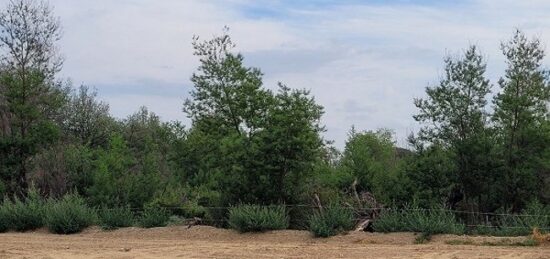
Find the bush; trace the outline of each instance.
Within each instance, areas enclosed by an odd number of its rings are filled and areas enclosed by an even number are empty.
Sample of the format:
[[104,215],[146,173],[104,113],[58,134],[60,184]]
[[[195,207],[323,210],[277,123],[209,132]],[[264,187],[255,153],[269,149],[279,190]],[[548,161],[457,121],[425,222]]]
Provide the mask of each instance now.
[[139,219],[139,225],[144,228],[161,227],[162,227],[166,226],[170,218],[170,215],[166,209],[155,206],[147,206],[142,213]]
[[48,205],[50,205],[46,211],[46,225],[50,231],[50,232],[60,234],[67,234],[76,233],[93,224],[96,218],[97,218],[96,211],[86,206],[83,199],[79,196],[75,194],[70,194],[65,196],[60,200],[51,200]]
[[429,235],[434,234],[446,233],[447,234],[463,234],[464,232],[465,226],[457,221],[454,214],[441,208],[425,209],[421,209],[417,207],[409,207],[402,210],[387,210],[383,211],[378,219],[373,222],[373,229],[378,232],[400,232],[404,231],[411,232],[421,232]]
[[31,189],[27,198],[23,200],[16,198],[14,202],[12,202],[6,199],[4,202],[3,207],[2,205],[5,215],[5,219],[7,223],[8,228],[18,231],[22,231],[33,230],[39,228],[43,226],[44,203],[41,199],[39,195],[35,190]]
[[309,220],[309,230],[317,237],[326,237],[333,236],[345,231],[349,230],[354,226],[354,221],[353,212],[349,208],[338,206],[329,206],[324,208],[323,212],[316,212]]
[[503,210],[498,211],[497,215],[493,219],[494,224],[490,226],[479,226],[472,230],[472,233],[481,235],[504,236],[521,236],[528,235],[532,233],[533,228],[537,227],[544,232],[550,230],[550,207],[545,206],[538,202],[532,202],[523,210],[521,214],[515,215]]
[[99,214],[99,218],[100,222],[102,228],[106,230],[112,230],[117,229],[123,227],[128,227],[133,225],[134,221],[134,217],[133,213],[129,207],[118,207],[114,208],[102,208]]
[[278,205],[270,206],[248,205],[238,205],[240,206],[233,207],[229,209],[229,217],[228,222],[230,227],[240,232],[253,232],[286,229],[289,225],[289,219],[284,206],[276,206]]
[[10,215],[7,210],[6,207],[6,201],[4,201],[0,206],[0,233],[4,232],[8,230],[10,226]]

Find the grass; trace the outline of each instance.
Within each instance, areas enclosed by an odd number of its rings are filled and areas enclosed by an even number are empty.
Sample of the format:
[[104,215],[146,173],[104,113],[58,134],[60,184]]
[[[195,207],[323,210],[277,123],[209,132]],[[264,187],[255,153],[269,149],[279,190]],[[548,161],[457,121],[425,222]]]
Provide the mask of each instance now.
[[537,246],[538,244],[539,243],[535,240],[531,238],[526,238],[525,240],[519,241],[513,241],[507,238],[506,238],[495,241],[484,241],[480,243],[476,243],[471,240],[467,239],[468,240],[457,240],[459,239],[445,241],[445,244],[452,245],[467,245],[488,246],[523,246],[528,247]]

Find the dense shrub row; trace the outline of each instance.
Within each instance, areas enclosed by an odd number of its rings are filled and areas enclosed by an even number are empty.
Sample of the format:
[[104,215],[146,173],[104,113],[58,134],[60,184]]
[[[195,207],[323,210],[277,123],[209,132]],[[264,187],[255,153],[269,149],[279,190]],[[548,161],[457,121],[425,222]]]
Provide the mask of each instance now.
[[[5,199],[0,206],[0,233],[10,230],[19,231],[26,231],[46,227],[53,233],[64,234],[76,233],[89,226],[96,224],[107,230],[136,225],[145,228],[166,226],[170,220],[171,212],[159,206],[146,206],[143,211],[135,212],[129,207],[120,207],[95,209],[88,206],[83,198],[76,194],[69,194],[60,199],[42,200],[36,191],[31,190],[25,199]],[[372,225],[375,232],[418,232],[428,235],[444,233],[451,234],[462,234],[466,233],[501,236],[517,236],[530,234],[533,228],[537,227],[544,232],[550,230],[550,207],[544,206],[539,203],[530,203],[522,214],[514,215],[505,213],[492,215],[491,222],[468,229],[454,213],[442,208],[422,209],[416,206],[410,206],[403,209],[385,209]],[[240,232],[259,232],[263,231],[287,229],[290,221],[289,212],[285,206],[279,205],[264,206],[244,204],[229,208],[227,222],[228,226]],[[315,237],[328,237],[350,230],[354,225],[355,221],[353,212],[350,208],[339,205],[329,205],[319,211],[314,212],[307,221],[308,228]]]
[[13,200],[5,199],[0,206],[0,232],[4,232],[9,230],[20,231],[25,231],[32,230],[43,227],[47,227],[50,232],[60,234],[69,234],[79,232],[85,228],[92,225],[98,224],[104,229],[109,230],[136,225],[148,228],[153,227],[166,226],[169,219],[169,214],[165,209],[153,207],[147,207],[136,220],[134,214],[129,207],[123,207],[95,209],[88,206],[83,198],[76,194],[69,194],[60,199],[41,200],[39,195],[31,192],[26,199],[22,200],[17,198]]

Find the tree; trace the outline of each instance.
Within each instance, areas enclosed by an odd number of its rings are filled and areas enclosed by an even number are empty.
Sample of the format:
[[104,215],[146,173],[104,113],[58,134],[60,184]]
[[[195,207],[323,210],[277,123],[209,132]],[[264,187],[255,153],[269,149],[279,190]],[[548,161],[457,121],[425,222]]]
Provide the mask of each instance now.
[[55,140],[58,134],[58,128],[52,119],[57,115],[64,100],[64,95],[59,85],[55,81],[55,75],[61,67],[62,61],[57,54],[55,44],[60,38],[60,26],[58,18],[54,17],[51,9],[45,2],[25,0],[15,0],[9,2],[5,10],[0,13],[0,47],[1,51],[0,88],[0,117],[2,122],[0,140],[0,160],[2,177],[10,186],[10,192],[16,192],[23,194],[27,188],[27,163],[29,158],[36,153],[39,148]]
[[384,129],[373,131],[358,132],[352,128],[345,146],[343,154],[338,169],[342,175],[347,175],[351,176],[342,188],[348,188],[352,185],[352,181],[357,180],[357,192],[367,191],[373,194],[378,201],[388,205],[400,195],[401,190],[404,186],[394,184],[399,180],[406,180],[397,178],[402,177],[402,161],[398,158],[397,151],[393,139],[393,134],[390,130]]
[[261,70],[244,66],[242,55],[231,52],[234,45],[228,35],[224,34],[213,39],[201,42],[196,37],[194,42],[195,54],[200,58],[201,64],[190,80],[195,84],[190,97],[184,104],[184,110],[194,122],[188,136],[189,144],[185,149],[189,157],[196,157],[196,161],[189,161],[189,178],[198,185],[216,183],[224,199],[223,204],[234,204],[239,202],[272,203],[291,201],[298,185],[313,167],[315,161],[319,156],[323,142],[319,135],[323,129],[319,124],[322,109],[305,90],[293,90],[281,84],[277,94],[263,88]]
[[262,74],[259,69],[245,67],[243,61],[244,57],[240,54],[233,54],[231,51],[234,46],[225,28],[224,35],[202,42],[196,36],[194,39],[193,46],[195,50],[194,54],[200,57],[201,63],[196,74],[195,72],[191,79],[195,87],[190,93],[192,99],[187,99],[184,104],[184,110],[195,123],[206,123],[208,127],[219,127],[218,131],[222,134],[230,133],[240,135],[245,134],[252,135],[255,131],[260,129],[262,115],[266,113],[272,98],[270,91],[262,89]]
[[542,68],[542,63],[545,53],[538,38],[530,40],[518,29],[510,41],[503,43],[501,48],[507,60],[507,69],[504,77],[498,81],[502,91],[494,97],[495,110],[493,118],[501,138],[502,148],[502,158],[505,164],[504,173],[501,177],[505,180],[502,186],[505,197],[504,201],[516,210],[520,210],[525,203],[535,195],[542,173],[549,169],[548,164],[541,161],[549,161],[548,152],[550,145],[550,133],[546,125],[548,118],[548,103],[550,99],[550,92],[548,72]]
[[445,58],[445,73],[438,86],[426,87],[427,99],[415,99],[415,106],[420,110],[418,114],[412,117],[416,120],[426,125],[418,132],[417,142],[426,142],[432,145],[440,145],[444,148],[448,148],[455,158],[450,160],[457,164],[457,187],[467,202],[475,202],[479,208],[487,204],[483,199],[482,194],[487,192],[492,180],[492,158],[486,156],[493,153],[494,146],[490,142],[491,135],[487,126],[486,97],[490,90],[491,86],[485,77],[486,65],[482,57],[475,46],[471,46],[464,53],[463,57],[456,59],[449,57]]
[[62,129],[68,136],[75,138],[80,144],[92,147],[106,146],[108,142],[115,123],[113,118],[109,115],[109,106],[107,103],[97,100],[97,92],[91,89],[87,86],[83,85],[79,87],[77,92],[73,92],[69,97],[68,104],[63,108]]

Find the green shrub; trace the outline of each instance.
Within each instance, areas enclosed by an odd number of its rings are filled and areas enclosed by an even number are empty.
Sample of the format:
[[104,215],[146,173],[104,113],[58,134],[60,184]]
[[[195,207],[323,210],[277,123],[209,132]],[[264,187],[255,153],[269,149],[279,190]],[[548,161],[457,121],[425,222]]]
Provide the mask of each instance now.
[[335,235],[348,230],[352,228],[354,224],[354,220],[353,213],[349,208],[338,206],[329,206],[324,208],[323,212],[316,212],[309,220],[309,230],[317,237],[327,237]]
[[99,217],[100,223],[102,228],[106,230],[112,230],[124,227],[128,227],[133,225],[134,221],[134,217],[133,213],[129,207],[117,207],[115,208],[102,208],[99,213]]
[[230,227],[240,232],[253,232],[286,229],[289,225],[289,218],[284,206],[272,205],[274,206],[244,205],[239,205],[229,209],[229,215],[228,222]]
[[521,214],[516,215],[510,214],[510,212],[503,210],[497,211],[497,215],[493,217],[493,225],[489,226],[478,226],[470,232],[476,234],[498,236],[522,236],[531,234],[534,227],[538,227],[543,232],[548,232],[550,229],[550,206],[545,206],[538,202],[532,202],[523,210]]
[[76,233],[93,224],[96,218],[97,218],[96,211],[86,206],[84,200],[79,196],[75,194],[70,194],[65,196],[60,200],[50,200],[48,208],[46,211],[46,225],[50,231],[50,232],[60,234],[67,234]]
[[6,201],[4,201],[0,206],[0,233],[4,232],[8,230],[10,226],[10,215],[7,210],[6,205]]
[[426,209],[421,209],[417,207],[409,207],[402,210],[384,210],[381,214],[373,223],[373,229],[378,232],[401,232],[405,231],[410,232],[419,232],[429,234],[438,234],[442,233],[453,234],[463,234],[465,228],[464,224],[458,222],[455,216],[452,212],[440,208]]
[[159,227],[163,227],[167,225],[170,218],[170,215],[166,209],[155,206],[147,206],[144,210],[139,218],[139,226],[146,228]]
[[4,202],[3,206],[5,213],[5,218],[8,222],[8,228],[18,231],[22,231],[33,230],[42,227],[43,225],[44,203],[37,191],[34,189],[30,189],[28,197],[23,200],[17,198],[12,202],[6,199]]

